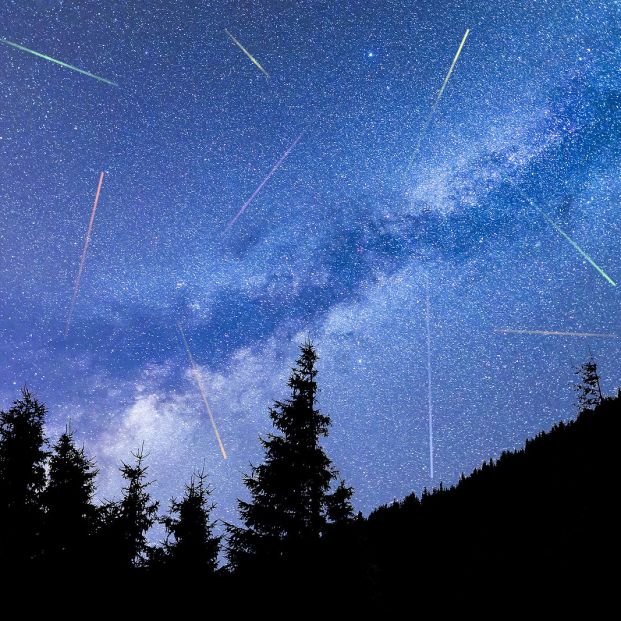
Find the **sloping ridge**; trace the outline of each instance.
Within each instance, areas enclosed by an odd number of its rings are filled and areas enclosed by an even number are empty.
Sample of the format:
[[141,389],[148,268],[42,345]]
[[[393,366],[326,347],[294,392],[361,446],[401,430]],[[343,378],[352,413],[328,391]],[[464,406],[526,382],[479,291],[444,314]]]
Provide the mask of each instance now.
[[364,531],[365,546],[379,590],[388,600],[400,599],[405,590],[424,588],[447,593],[471,593],[473,589],[490,587],[541,586],[554,580],[576,585],[608,567],[617,565],[620,547],[621,515],[617,506],[621,500],[621,398],[605,398],[596,409],[583,411],[573,422],[562,423],[526,442],[524,449],[504,453],[497,461],[484,464],[453,487],[422,494],[420,499],[412,495],[399,502],[376,509],[366,521]]

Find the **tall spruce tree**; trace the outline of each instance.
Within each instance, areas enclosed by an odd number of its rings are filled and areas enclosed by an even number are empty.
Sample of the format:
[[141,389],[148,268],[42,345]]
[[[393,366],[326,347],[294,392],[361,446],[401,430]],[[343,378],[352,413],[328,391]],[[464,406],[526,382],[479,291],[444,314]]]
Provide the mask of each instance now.
[[577,394],[577,405],[580,410],[593,409],[601,402],[603,397],[600,385],[600,378],[597,369],[597,365],[592,354],[587,361],[580,366],[576,373],[580,377],[580,382],[574,386]]
[[243,479],[250,493],[251,501],[238,500],[239,512],[245,526],[228,525],[229,537],[228,557],[233,568],[242,571],[258,566],[267,567],[284,561],[301,558],[304,552],[311,550],[326,527],[330,483],[337,475],[320,443],[321,438],[327,435],[331,419],[317,411],[316,361],[318,357],[313,344],[307,341],[301,348],[301,354],[289,378],[290,398],[283,402],[276,401],[269,415],[277,432],[261,439],[265,454],[265,462],[258,466],[251,466],[251,474]]
[[206,475],[202,471],[191,478],[190,483],[186,485],[183,498],[179,501],[172,499],[170,507],[170,515],[163,519],[167,534],[167,538],[164,548],[164,565],[178,573],[203,576],[215,573],[221,537],[213,535],[214,522],[210,521],[210,515],[215,505],[209,502],[211,491],[206,482]]
[[94,464],[85,454],[83,447],[78,449],[75,444],[72,431],[67,428],[54,446],[49,466],[49,481],[42,497],[45,512],[44,521],[43,537],[46,561],[49,565],[70,567],[77,570],[81,567],[80,558],[90,560],[92,538],[96,529],[97,509],[92,501],[95,491],[95,478],[97,474]]
[[150,550],[146,534],[157,520],[158,502],[152,500],[148,488],[153,481],[145,481],[148,468],[144,463],[146,457],[142,448],[137,452],[132,454],[135,459],[134,465],[123,463],[120,469],[123,478],[126,482],[121,500],[105,503],[101,508],[101,525],[98,538],[99,554],[102,565],[114,570],[127,570],[144,565]]
[[7,566],[18,566],[28,562],[39,556],[42,512],[40,506],[40,496],[45,484],[45,462],[48,455],[44,430],[45,406],[37,401],[25,387],[22,391],[22,398],[15,401],[9,410],[0,412],[0,555]]

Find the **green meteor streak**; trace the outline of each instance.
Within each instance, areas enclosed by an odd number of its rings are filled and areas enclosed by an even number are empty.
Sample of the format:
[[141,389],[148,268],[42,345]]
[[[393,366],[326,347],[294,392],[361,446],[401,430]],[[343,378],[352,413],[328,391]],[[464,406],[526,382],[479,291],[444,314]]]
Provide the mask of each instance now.
[[269,74],[261,65],[246,49],[227,29],[224,30],[229,37],[244,53],[253,64],[269,79]]
[[611,279],[604,271],[603,269],[599,267],[589,255],[554,222],[542,209],[538,208],[538,209],[549,224],[572,245],[577,252],[582,256],[596,269],[599,274],[609,282],[612,286],[616,286],[616,282]]
[[113,86],[118,86],[118,84],[101,77],[68,64],[53,58],[20,45],[4,39],[0,39],[0,42],[31,54],[77,72],[100,81]]

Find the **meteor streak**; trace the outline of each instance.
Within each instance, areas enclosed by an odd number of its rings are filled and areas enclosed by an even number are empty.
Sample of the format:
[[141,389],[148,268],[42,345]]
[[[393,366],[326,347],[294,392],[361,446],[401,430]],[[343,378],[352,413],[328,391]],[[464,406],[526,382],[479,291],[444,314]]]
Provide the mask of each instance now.
[[460,44],[458,49],[443,83],[441,89],[440,89],[436,98],[436,106],[441,98],[451,76],[461,53],[470,32],[470,29],[467,29]]
[[31,54],[43,59],[50,61],[64,67],[100,81],[113,86],[118,86],[118,84],[104,78],[91,73],[43,54],[35,51],[28,48],[4,39],[0,39],[0,42]]
[[180,333],[196,383],[209,418],[222,455],[226,461],[228,458],[222,440],[215,422],[213,414],[207,398],[204,386],[198,368],[195,363],[185,336],[180,324],[178,324],[178,329]]
[[269,79],[269,75],[265,69],[261,65],[245,48],[227,29],[224,30],[229,37],[244,53],[255,66]]
[[235,216],[228,224],[226,228],[228,231],[239,218],[272,176],[282,164],[302,137],[303,133],[302,131],[273,167],[269,173],[257,188]]
[[433,433],[432,398],[432,385],[431,362],[431,338],[430,319],[431,313],[430,309],[429,282],[428,273],[425,274],[426,308],[426,333],[427,355],[427,382],[428,404],[429,447],[430,472],[430,476],[433,481],[434,475]]
[[542,209],[538,208],[541,213],[548,223],[571,244],[578,253],[587,260],[602,277],[613,286],[616,286],[616,282],[609,277],[603,269],[599,267],[589,255],[572,239],[545,213]]
[[104,177],[104,172],[101,172],[94,202],[85,238],[78,272],[75,281],[74,288],[64,333],[65,337],[67,336],[70,328],[73,313],[79,291],[81,279],[85,264],[88,249],[90,242],[94,221]]
[[520,334],[533,335],[556,336],[579,337],[590,337],[613,338],[617,338],[616,334],[577,332],[569,332],[545,330],[507,329],[494,329],[495,332],[503,334]]
[[441,87],[437,95],[434,103],[430,111],[420,132],[418,140],[415,146],[413,154],[409,162],[410,166],[418,153],[421,143],[434,116],[442,96],[456,65],[466,41],[470,33],[470,29],[467,29],[464,35],[447,74]]

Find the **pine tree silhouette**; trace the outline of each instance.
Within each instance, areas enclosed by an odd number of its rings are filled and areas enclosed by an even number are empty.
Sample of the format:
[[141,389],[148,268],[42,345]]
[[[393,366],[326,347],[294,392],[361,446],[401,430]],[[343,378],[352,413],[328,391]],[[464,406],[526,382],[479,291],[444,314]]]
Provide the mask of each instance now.
[[239,510],[244,527],[228,525],[230,535],[228,557],[232,566],[242,572],[259,564],[266,568],[285,560],[301,557],[303,550],[311,550],[325,528],[330,482],[337,476],[329,459],[320,444],[320,439],[327,435],[331,420],[316,409],[316,368],[317,354],[311,342],[307,341],[301,348],[301,354],[288,382],[292,394],[286,402],[276,402],[269,415],[278,433],[261,440],[265,453],[265,462],[258,466],[251,466],[251,474],[243,478],[252,498],[250,502],[238,501]]
[[350,522],[354,517],[354,511],[351,499],[353,496],[353,488],[346,486],[345,482],[341,480],[333,493],[326,497],[327,516],[331,523],[338,525]]
[[136,460],[133,465],[123,463],[120,469],[126,483],[121,500],[106,503],[101,508],[101,526],[98,539],[99,551],[103,564],[114,570],[121,571],[144,565],[150,552],[146,534],[157,520],[158,502],[152,500],[148,488],[152,482],[145,480],[148,467],[144,465],[145,455],[142,447],[138,452],[132,454]]
[[600,379],[597,369],[597,365],[592,354],[587,361],[580,366],[576,373],[580,378],[580,382],[574,386],[577,396],[577,405],[579,410],[592,409],[596,407],[601,402],[603,397],[600,385]]
[[49,482],[42,496],[43,505],[45,510],[43,536],[46,563],[50,566],[76,567],[80,565],[78,558],[88,558],[92,553],[92,538],[95,532],[97,517],[97,509],[93,503],[93,498],[95,491],[95,479],[97,472],[92,461],[85,455],[84,448],[78,449],[75,445],[72,432],[67,428],[54,446],[49,466]]
[[45,461],[47,457],[47,442],[44,435],[45,406],[41,404],[24,387],[21,399],[15,401],[9,410],[0,412],[0,554],[7,566],[17,567],[39,556],[42,513],[40,505],[40,496],[45,484]]
[[184,575],[198,575],[213,574],[217,567],[217,561],[221,537],[213,535],[214,522],[210,522],[210,515],[215,505],[209,502],[211,491],[206,483],[206,475],[202,471],[191,478],[190,483],[186,485],[183,498],[179,501],[172,499],[170,507],[170,515],[163,519],[167,534],[167,538],[164,548],[164,566]]

